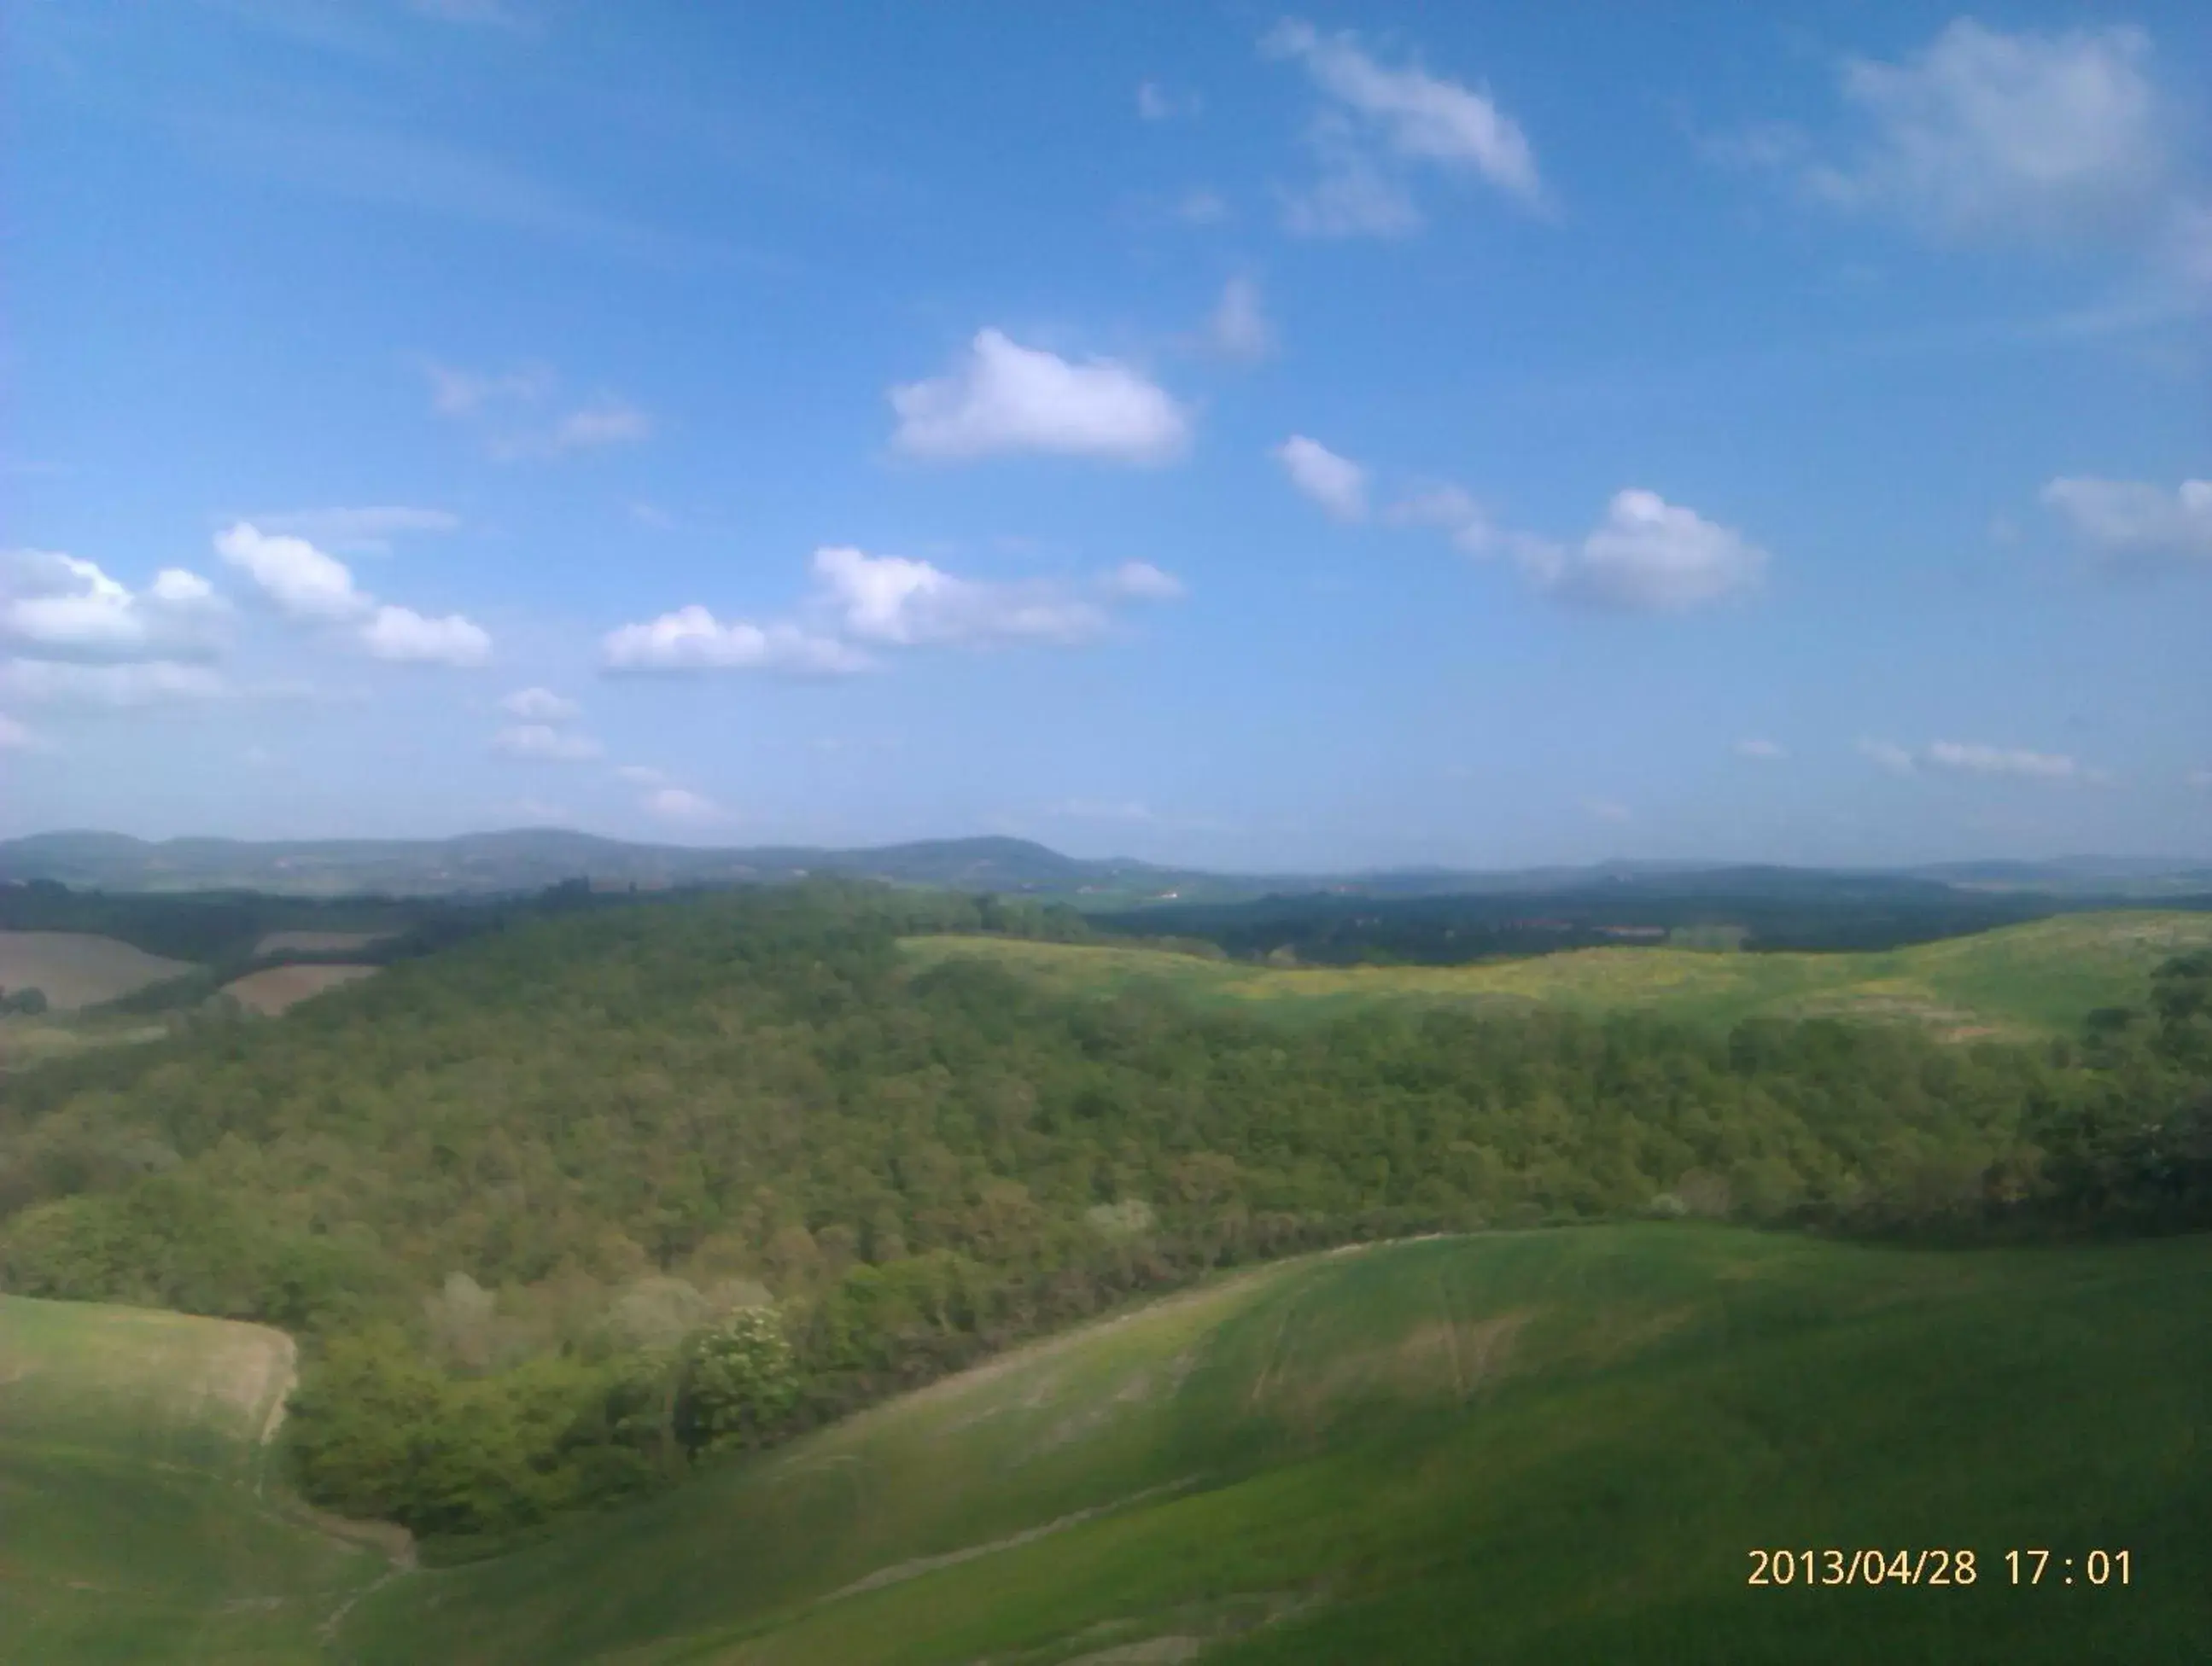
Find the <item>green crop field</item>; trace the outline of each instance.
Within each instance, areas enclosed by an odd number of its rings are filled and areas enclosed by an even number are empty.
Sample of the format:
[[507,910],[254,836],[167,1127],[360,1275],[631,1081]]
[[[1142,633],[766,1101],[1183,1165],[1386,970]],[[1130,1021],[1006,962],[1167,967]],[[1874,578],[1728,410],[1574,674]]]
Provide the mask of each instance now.
[[1613,947],[1468,966],[1283,969],[1141,948],[972,936],[914,937],[902,946],[917,969],[954,957],[988,957],[1060,991],[1107,992],[1139,985],[1165,988],[1196,1002],[1322,1012],[1382,998],[1514,1009],[1550,1004],[1588,1011],[1632,1009],[1701,1022],[1731,1023],[1747,1017],[1825,1015],[1918,1024],[1951,1039],[2017,1039],[2073,1031],[2093,1009],[2140,1003],[2149,972],[2167,957],[2212,945],[2212,915],[2168,911],[2117,911],[2064,917],[1890,951],[1868,954],[1750,954]]
[[[1700,1226],[1654,1225],[1415,1241],[1275,1263],[1030,1348],[617,1515],[579,1523],[503,1558],[396,1578],[358,1603],[336,1633],[334,1658],[357,1663],[878,1663],[1395,1662],[2181,1663],[2212,1659],[2212,1238],[2086,1249],[1936,1253],[1874,1249]],[[1972,1584],[1753,1586],[1753,1549],[1815,1551],[1880,1552],[1974,1552]],[[2040,1585],[2012,1583],[2009,1548],[2053,1553]],[[2089,1583],[2089,1551],[2128,1552],[2126,1582]]]
[[10,1663],[295,1663],[321,1658],[323,1624],[391,1566],[383,1551],[320,1531],[277,1484],[270,1434],[293,1377],[290,1339],[265,1328],[136,1309],[0,1297],[0,1659]]

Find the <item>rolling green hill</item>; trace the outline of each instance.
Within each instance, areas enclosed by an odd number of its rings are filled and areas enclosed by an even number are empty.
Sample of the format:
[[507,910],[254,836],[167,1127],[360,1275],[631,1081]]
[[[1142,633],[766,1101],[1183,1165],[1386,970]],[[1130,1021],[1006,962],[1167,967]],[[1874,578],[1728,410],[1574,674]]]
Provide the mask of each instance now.
[[[503,1559],[394,1580],[358,1604],[337,1631],[334,1658],[356,1663],[802,1663],[1340,1662],[2190,1662],[2212,1651],[2203,1571],[2212,1554],[2212,1239],[2071,1251],[1914,1254],[1677,1225],[1412,1242],[1273,1264],[1039,1345]],[[1753,1548],[1972,1549],[1972,1586],[1753,1588]],[[2040,1588],[2013,1585],[2003,1553],[2014,1547],[2055,1553]],[[2091,1549],[2130,1552],[2127,1585],[2087,1584]]]
[[1750,1017],[1831,1016],[1911,1023],[1950,1039],[2020,1039],[2072,1032],[2092,1009],[2136,1001],[2151,969],[2168,957],[2212,945],[2212,914],[2145,910],[2077,914],[1876,954],[1722,954],[1661,948],[1596,948],[1510,961],[1452,966],[1278,968],[1144,948],[963,936],[907,938],[902,948],[917,968],[958,959],[988,959],[1057,991],[1106,993],[1149,984],[1202,1003],[1321,1011],[1387,998],[1504,1009],[1553,1006],[1588,1012],[1632,1010],[1698,1022],[1729,1024]]
[[287,1663],[318,1659],[322,1623],[388,1568],[383,1551],[322,1530],[282,1493],[270,1444],[294,1372],[292,1340],[267,1328],[143,1310],[0,1297],[0,1657],[13,1663]]

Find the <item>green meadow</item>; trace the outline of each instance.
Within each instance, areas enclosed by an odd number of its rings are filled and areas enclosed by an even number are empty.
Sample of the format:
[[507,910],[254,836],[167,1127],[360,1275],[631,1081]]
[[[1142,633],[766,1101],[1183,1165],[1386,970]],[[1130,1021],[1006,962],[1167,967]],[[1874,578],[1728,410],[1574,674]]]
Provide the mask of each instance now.
[[2149,972],[2166,958],[2212,945],[2212,915],[2172,911],[2118,911],[2063,917],[1881,953],[1732,953],[1656,948],[1607,948],[1463,966],[1285,969],[1140,947],[1072,944],[979,936],[905,938],[902,949],[917,969],[956,958],[989,958],[1060,991],[1109,993],[1137,986],[1158,986],[1198,1003],[1258,1005],[1293,1014],[1388,999],[1510,1009],[1551,1006],[1590,1012],[1629,1009],[1698,1023],[1731,1024],[1750,1017],[1833,1017],[1916,1024],[1952,1039],[2021,1039],[2075,1032],[2087,1011],[2138,1001]]
[[262,1327],[138,1309],[0,1297],[0,1659],[10,1663],[291,1663],[322,1659],[324,1623],[392,1566],[381,1549],[323,1530],[286,1494],[272,1442],[294,1375],[291,1339]]
[[[2186,1662],[2212,1657],[2212,1239],[2041,1251],[1905,1252],[1698,1226],[1651,1225],[1413,1241],[1278,1263],[1091,1325],[502,1558],[393,1579],[349,1611],[333,1645],[338,1661],[833,1663],[1217,1662]],[[1752,1550],[1973,1550],[1972,1584],[1753,1587]],[[2128,1584],[2087,1582],[2089,1550],[2130,1551]],[[2008,1548],[2054,1553],[2041,1585],[2012,1583]]]

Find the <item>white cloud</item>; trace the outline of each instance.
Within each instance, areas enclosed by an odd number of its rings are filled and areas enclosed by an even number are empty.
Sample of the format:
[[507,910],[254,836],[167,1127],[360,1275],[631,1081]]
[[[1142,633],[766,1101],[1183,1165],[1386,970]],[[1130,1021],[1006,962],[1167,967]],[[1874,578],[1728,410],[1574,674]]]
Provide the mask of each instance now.
[[1150,563],[1132,560],[1098,576],[1087,587],[1054,579],[1000,584],[961,578],[920,559],[873,555],[848,546],[817,548],[810,563],[815,586],[802,611],[806,622],[721,621],[699,604],[613,631],[604,639],[602,661],[610,670],[744,669],[834,675],[867,669],[873,664],[868,647],[982,646],[1014,643],[1073,644],[1092,639],[1108,629],[1114,603],[1167,601],[1183,594],[1182,582]]
[[1476,177],[1532,206],[1540,203],[1544,194],[1533,151],[1522,129],[1487,94],[1429,73],[1417,64],[1393,70],[1376,61],[1349,32],[1324,36],[1306,22],[1287,19],[1262,39],[1263,52],[1301,62],[1332,106],[1310,135],[1322,167],[1316,184],[1285,200],[1288,228],[1311,235],[1398,235],[1418,227],[1419,216],[1405,186],[1385,159],[1431,165],[1462,177]]
[[1584,539],[1578,549],[1548,554],[1534,545],[1523,553],[1523,561],[1541,583],[1570,599],[1604,607],[1638,611],[1680,611],[1711,603],[1757,585],[1768,555],[1733,530],[1707,520],[1685,506],[1669,505],[1655,493],[1632,488],[1615,494],[1605,520]]
[[300,536],[265,534],[251,523],[239,522],[216,536],[215,548],[226,561],[243,571],[280,610],[294,619],[336,621],[358,617],[374,605],[372,598],[356,589],[348,566]]
[[604,749],[599,742],[591,737],[540,724],[530,724],[507,727],[498,730],[491,741],[494,749],[512,757],[538,760],[568,762],[587,761],[601,758]]
[[1257,283],[1241,276],[1227,282],[1219,302],[1207,321],[1206,339],[1212,350],[1221,356],[1249,364],[1270,357],[1277,345],[1276,332],[1263,307]]
[[1136,107],[1139,117],[1147,122],[1162,123],[1181,118],[1195,118],[1203,109],[1203,100],[1195,91],[1177,92],[1152,81],[1146,81],[1139,85],[1136,94]]
[[957,578],[926,561],[896,556],[871,556],[855,548],[826,548],[817,551],[811,563],[823,603],[847,633],[861,640],[888,645],[975,644],[1013,640],[1073,642],[1094,636],[1105,627],[1106,615],[1097,605],[1048,584],[991,584]]
[[0,553],[0,639],[28,657],[99,663],[210,657],[221,647],[221,627],[228,610],[205,579],[184,569],[163,569],[146,589],[135,592],[91,561],[54,552],[17,549]]
[[553,409],[560,383],[549,367],[534,364],[501,373],[478,373],[424,360],[422,367],[431,385],[433,408],[438,414],[477,428],[489,453],[495,460],[549,459],[581,451],[640,442],[651,436],[653,427],[650,415],[632,402],[605,391],[562,413]]
[[1352,522],[1365,518],[1368,471],[1361,465],[1304,435],[1293,435],[1273,451],[1294,487],[1337,519]]
[[807,675],[842,675],[866,669],[871,663],[865,654],[835,638],[781,623],[763,627],[739,620],[721,624],[705,607],[693,604],[647,622],[626,625],[609,633],[603,643],[603,663],[612,670],[658,671],[750,669]]
[[1355,34],[1346,32],[1325,37],[1304,22],[1291,19],[1276,27],[1262,44],[1272,55],[1300,58],[1322,92],[1346,109],[1374,124],[1398,154],[1475,173],[1510,193],[1534,201],[1541,188],[1532,150],[1519,126],[1488,94],[1429,74],[1417,65],[1387,70],[1359,48]]
[[5,713],[0,713],[0,751],[13,750],[31,750],[41,748],[42,742],[30,728]]
[[641,808],[648,814],[661,820],[688,824],[708,824],[726,820],[724,812],[709,798],[691,790],[667,785],[648,793],[641,802]]
[[1923,51],[1895,64],[1853,58],[1843,67],[1842,92],[1872,125],[1870,142],[1856,163],[1813,170],[1814,188],[1840,204],[1887,208],[1948,237],[2051,239],[2096,235],[2163,216],[2169,172],[2164,112],[2148,71],[2151,42],[2141,30],[2122,25],[2007,34],[1964,17],[1952,22]]
[[1409,235],[1423,225],[1423,218],[1407,187],[1352,135],[1348,123],[1326,118],[1316,124],[1308,140],[1319,164],[1317,177],[1304,189],[1279,192],[1285,227],[1297,235],[1323,238],[1366,236],[1390,238]]
[[1024,348],[995,329],[985,328],[974,337],[968,359],[948,376],[892,387],[888,397],[899,421],[892,444],[908,455],[935,461],[963,461],[1000,453],[1039,452],[1139,464],[1161,463],[1182,456],[1191,440],[1188,415],[1165,391],[1133,367],[1105,357],[1073,363],[1045,350]]
[[1980,775],[2008,776],[2042,780],[2069,780],[2082,773],[2075,759],[2067,755],[2039,753],[2028,750],[1938,740],[1929,745],[1921,760],[1927,766],[1950,772]]
[[1392,504],[1383,517],[1391,524],[1434,527],[1444,532],[1455,546],[1470,555],[1492,554],[1500,536],[1480,502],[1457,485],[1443,484]]
[[391,662],[434,663],[465,668],[482,665],[489,659],[492,644],[487,632],[459,614],[434,619],[400,606],[381,605],[359,633],[362,644],[373,657]]
[[614,772],[619,778],[634,785],[647,786],[659,786],[669,784],[665,772],[653,766],[636,765],[617,766]]
[[95,665],[16,658],[0,663],[0,688],[17,702],[87,710],[121,710],[204,702],[232,697],[237,691],[216,671],[205,665],[166,661]]
[[356,625],[357,642],[374,657],[393,662],[430,663],[461,667],[481,665],[489,658],[492,639],[480,627],[459,614],[432,619],[405,607],[378,603],[375,597],[356,587],[346,565],[300,536],[266,534],[251,523],[239,522],[216,536],[215,546],[227,561],[243,570],[284,615],[301,622]]
[[1176,203],[1170,211],[1172,217],[1184,223],[1193,225],[1209,225],[1220,223],[1230,216],[1227,203],[1218,194],[1202,187],[1195,187],[1186,192]]
[[2094,781],[2106,778],[2101,772],[2086,769],[2072,756],[1978,743],[1936,740],[1917,752],[1891,742],[1861,739],[1856,748],[1876,765],[1895,774],[1911,774],[1934,772],[1986,777],[2005,777],[2049,782]]
[[1186,586],[1180,579],[1150,563],[1134,560],[1124,563],[1107,575],[1103,585],[1110,595],[1127,599],[1143,601],[1164,601],[1179,599],[1186,594]]
[[455,417],[472,415],[499,405],[532,403],[549,397],[556,384],[550,367],[534,364],[501,373],[479,373],[425,360],[422,367],[431,385],[434,409],[441,415]]
[[2113,562],[2212,562],[2212,480],[2185,480],[2174,493],[2147,483],[2075,477],[2054,479],[2043,488],[2041,500],[2070,524],[2075,532],[2103,557]]
[[562,416],[544,435],[507,441],[497,448],[514,456],[556,456],[574,451],[639,442],[651,436],[652,426],[649,416],[634,403],[610,396],[604,396]]
[[396,506],[306,510],[256,516],[252,524],[271,533],[294,535],[333,549],[356,554],[388,553],[394,537],[412,534],[447,534],[459,529],[459,517],[444,510]]
[[526,722],[536,724],[555,724],[570,721],[580,714],[580,704],[542,687],[535,686],[511,692],[500,701],[501,710]]
[[1788,748],[1771,740],[1753,737],[1736,741],[1733,748],[1737,755],[1748,759],[1763,761],[1778,761],[1787,760],[1790,754]]

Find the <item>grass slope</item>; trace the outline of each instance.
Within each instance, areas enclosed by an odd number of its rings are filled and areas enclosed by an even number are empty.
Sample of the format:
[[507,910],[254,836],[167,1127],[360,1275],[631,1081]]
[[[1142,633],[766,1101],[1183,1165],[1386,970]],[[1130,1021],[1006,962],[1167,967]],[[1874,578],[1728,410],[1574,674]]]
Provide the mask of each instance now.
[[2021,1039],[2073,1031],[2094,1008],[2140,1003],[2149,972],[2170,956],[2212,945],[2212,915],[2168,911],[2118,911],[2064,917],[1886,952],[1866,954],[1723,954],[1660,948],[1596,948],[1516,960],[1453,966],[1279,969],[1146,948],[969,936],[909,938],[902,946],[917,968],[959,956],[988,957],[1060,991],[1106,992],[1138,984],[1163,985],[1188,998],[1218,1003],[1251,1003],[1285,1010],[1323,1009],[1378,999],[1407,999],[1507,1008],[1550,1004],[1591,1011],[1632,1009],[1694,1021],[1732,1023],[1748,1017],[1825,1015],[1917,1023],[1950,1039]]
[[0,1297],[0,1660],[28,1663],[293,1663],[320,1658],[322,1623],[388,1567],[383,1554],[319,1532],[274,1489],[268,1441],[292,1379],[293,1343],[281,1333],[261,1327],[143,1310]]
[[191,963],[150,954],[111,937],[80,932],[0,930],[0,990],[40,988],[54,1009],[65,1010],[112,1000],[144,986],[192,970]]
[[[2212,1659],[2212,1238],[2066,1251],[1912,1253],[1693,1226],[1643,1226],[1419,1241],[1277,1263],[1024,1351],[641,1505],[493,1561],[398,1578],[359,1603],[337,1633],[335,1657],[354,1663],[586,1662],[1040,1666],[1081,1662],[1430,1662],[2157,1663]],[[1979,1578],[1966,1588],[1749,1589],[1752,1548],[1973,1548]],[[2002,1556],[2013,1546],[2075,1557],[2075,1583],[2014,1589]],[[2131,1551],[2131,1584],[2091,1589],[2079,1575],[2089,1548]]]

